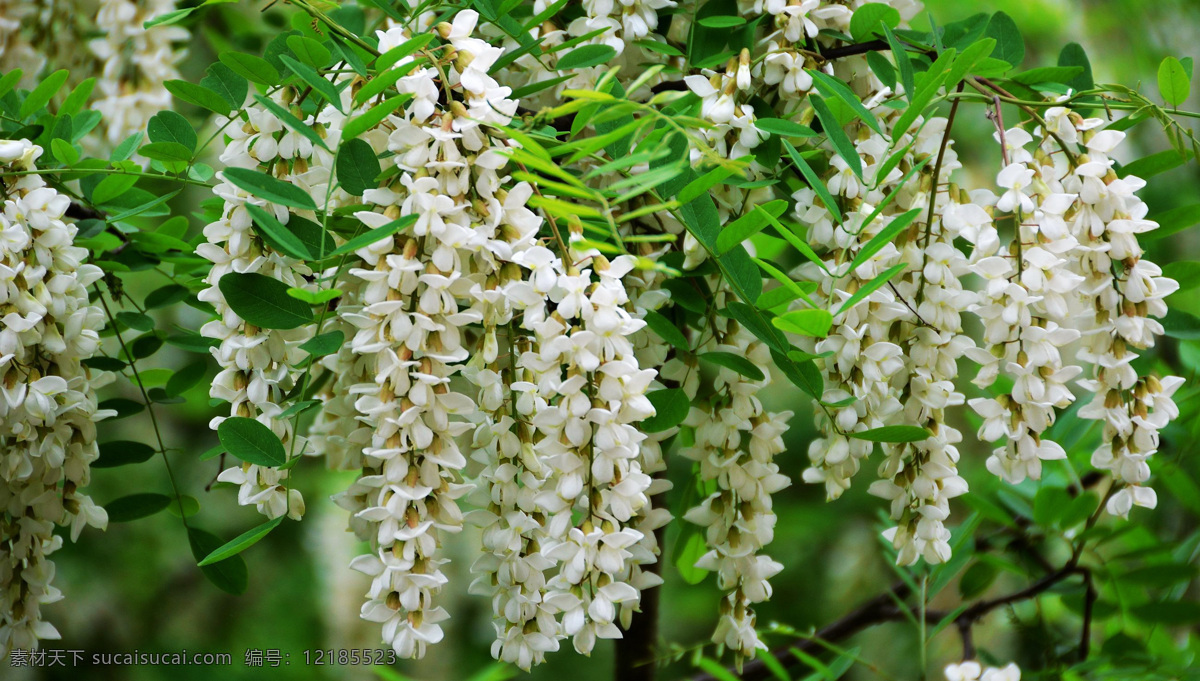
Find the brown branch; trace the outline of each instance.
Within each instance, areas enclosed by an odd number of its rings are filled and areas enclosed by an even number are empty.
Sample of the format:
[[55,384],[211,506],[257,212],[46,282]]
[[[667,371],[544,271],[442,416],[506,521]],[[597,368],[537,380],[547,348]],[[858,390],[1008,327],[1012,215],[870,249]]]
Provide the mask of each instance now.
[[[922,263],[920,275],[920,283],[917,294],[916,301],[918,308],[923,301],[926,278],[925,270],[928,258],[928,247],[936,210],[936,200],[940,183],[940,174],[958,109],[958,104],[960,100],[956,98],[951,106],[941,141],[933,172],[933,183],[931,195],[929,201],[929,209],[922,242]],[[956,92],[962,92],[963,85],[960,81]],[[949,186],[946,193],[950,193]]]
[[[830,642],[837,642],[874,626],[903,619],[906,615],[896,603],[908,597],[910,591],[904,584],[898,584],[809,637],[797,639],[771,652],[785,667],[797,666],[801,661],[790,649],[795,648],[807,654],[816,654],[825,649],[814,639]],[[1085,584],[1089,577],[1087,569],[1078,567],[1077,554],[1060,568],[1046,575],[1025,588],[997,598],[977,602],[954,617],[953,622],[964,636],[964,650],[974,649],[969,630],[972,625],[993,610],[1038,596],[1069,577],[1078,574],[1085,575]],[[759,681],[771,677],[771,671],[758,659],[745,664],[740,674],[732,667],[728,672],[744,681]],[[943,611],[925,611],[926,622],[938,623],[950,615]],[[718,681],[717,677],[705,672],[692,677],[690,681]]]
[[[655,681],[656,670],[655,659],[655,649],[658,639],[658,625],[660,605],[660,594],[664,587],[660,586],[643,591],[638,612],[634,613],[629,627],[615,643],[614,681]],[[661,574],[663,559],[660,555],[660,559],[646,567],[646,571]],[[662,552],[665,528],[661,527],[655,530],[656,541]],[[649,498],[652,509],[658,506],[655,502],[659,500],[659,494]],[[654,477],[659,480],[665,476],[665,470],[655,473]]]

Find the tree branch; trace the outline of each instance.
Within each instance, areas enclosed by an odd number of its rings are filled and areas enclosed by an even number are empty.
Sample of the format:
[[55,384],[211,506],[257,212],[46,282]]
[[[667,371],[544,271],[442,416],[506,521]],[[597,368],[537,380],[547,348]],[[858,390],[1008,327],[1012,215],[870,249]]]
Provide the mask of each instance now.
[[[823,628],[812,637],[831,642],[842,640],[882,622],[895,621],[903,616],[894,599],[903,600],[910,594],[910,588],[900,582],[887,591],[871,599],[855,610]],[[793,666],[801,662],[792,650],[797,649],[807,654],[817,654],[825,649],[812,639],[798,639],[771,652],[784,666]],[[758,659],[746,662],[740,674],[731,668],[731,673],[746,681],[755,681],[769,678],[773,673]],[[718,681],[717,677],[706,672],[693,677],[691,681]]]
[[[797,639],[771,652],[787,668],[802,663],[791,649],[797,649],[807,654],[817,654],[825,649],[812,639],[837,642],[874,626],[903,619],[905,614],[897,605],[897,601],[902,601],[910,595],[910,590],[904,584],[896,584],[888,591],[871,599],[855,610],[820,630],[811,637]],[[1078,556],[1073,556],[1066,564],[1041,578],[1025,588],[997,598],[977,602],[956,616],[953,621],[963,636],[964,651],[974,649],[970,636],[970,627],[985,615],[998,608],[1036,597],[1070,576],[1083,574],[1086,582],[1089,578],[1088,569],[1078,567]],[[771,671],[758,659],[745,664],[740,674],[733,668],[729,668],[729,673],[745,681],[759,681],[771,677]],[[925,611],[925,621],[937,623],[949,615],[943,611]],[[717,677],[705,672],[692,677],[690,681],[718,681]],[[1085,629],[1089,628],[1089,622],[1085,618]]]

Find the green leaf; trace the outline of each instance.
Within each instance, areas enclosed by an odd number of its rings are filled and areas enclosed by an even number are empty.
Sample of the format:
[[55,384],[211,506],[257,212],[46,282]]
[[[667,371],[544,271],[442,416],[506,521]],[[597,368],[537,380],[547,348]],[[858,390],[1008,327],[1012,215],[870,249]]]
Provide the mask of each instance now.
[[134,441],[116,440],[98,444],[99,452],[99,458],[91,464],[92,468],[109,468],[145,462],[155,455],[155,449],[146,444]]
[[1194,261],[1177,261],[1163,265],[1163,274],[1168,277],[1175,280],[1179,283],[1179,291],[1188,291],[1200,286],[1200,262]]
[[710,676],[718,681],[740,681],[738,677],[726,669],[718,662],[709,658],[701,657],[696,663],[697,667],[705,671]]
[[786,332],[811,337],[822,338],[827,336],[832,323],[832,316],[829,311],[820,309],[806,309],[786,312],[776,317],[772,321],[775,327]]
[[289,231],[297,237],[314,259],[322,259],[329,256],[334,250],[336,245],[332,235],[319,224],[305,218],[292,214],[286,226]]
[[885,86],[894,90],[897,84],[897,76],[895,68],[887,59],[884,55],[878,52],[868,52],[866,57],[870,70]]
[[51,140],[51,148],[55,157],[65,166],[74,166],[79,160],[79,151],[71,144],[66,140],[59,138],[55,138]]
[[0,79],[0,98],[12,91],[23,76],[23,69],[15,68],[4,74]]
[[1174,563],[1150,565],[1126,573],[1120,576],[1121,583],[1130,583],[1153,588],[1166,588],[1195,579],[1200,569],[1193,565]]
[[690,409],[690,401],[684,391],[678,388],[657,390],[647,393],[647,397],[655,408],[656,414],[642,421],[639,428],[644,432],[649,433],[661,432],[676,426],[686,418]]
[[335,107],[338,111],[343,113],[340,94],[334,84],[324,78],[313,68],[300,62],[285,54],[281,54],[280,59],[298,78],[312,88]]
[[385,118],[406,102],[412,99],[411,94],[402,94],[384,100],[368,110],[348,121],[343,128],[341,139],[346,140],[358,137],[365,132],[375,127]]
[[865,42],[874,36],[877,31],[881,30],[880,22],[887,24],[889,28],[895,29],[899,25],[901,18],[899,12],[892,7],[879,3],[867,3],[854,10],[850,24],[850,33],[855,42]]
[[1028,70],[1011,76],[1011,80],[1026,85],[1035,85],[1041,83],[1052,82],[1065,84],[1073,78],[1083,73],[1083,68],[1076,66],[1057,66],[1053,67],[1041,67]]
[[152,309],[169,305],[182,301],[189,297],[190,293],[187,288],[177,284],[169,284],[153,291],[146,295],[143,305],[147,309]]
[[713,16],[701,19],[696,23],[707,28],[730,28],[746,24],[746,19],[739,16]]
[[856,116],[869,127],[882,135],[883,131],[874,115],[863,105],[859,97],[844,83],[816,69],[810,69],[809,72],[820,91],[827,97],[839,100],[846,104]]
[[676,198],[682,203],[688,203],[708,191],[714,186],[720,184],[736,170],[719,166],[691,181],[678,193]]
[[271,277],[262,274],[229,272],[222,276],[217,285],[233,311],[248,323],[267,329],[292,329],[312,322],[313,317],[310,306],[287,295],[287,285]]
[[269,467],[282,466],[287,460],[287,455],[283,444],[271,429],[254,419],[246,417],[228,417],[217,428],[220,442],[230,454],[248,463]]
[[198,6],[171,11],[157,16],[152,19],[143,22],[143,28],[147,29],[162,25],[168,25],[176,23],[189,15],[200,7]]
[[258,103],[266,108],[289,128],[305,137],[315,145],[325,149],[329,149],[324,140],[315,131],[312,127],[306,124],[286,109],[269,98],[255,93],[254,98]]
[[809,127],[786,119],[772,118],[759,118],[754,121],[754,126],[764,132],[777,135],[783,137],[806,138],[818,137],[821,135]]
[[332,53],[317,41],[300,35],[292,35],[287,37],[286,44],[292,52],[300,61],[309,66],[319,69],[326,66],[332,58]]
[[985,33],[989,37],[996,39],[996,46],[993,56],[1002,60],[1014,67],[1019,67],[1024,60],[1025,52],[1025,45],[1020,31],[1013,19],[1004,12],[996,12],[989,21]]
[[884,285],[907,267],[907,263],[900,263],[879,274],[865,285],[860,287],[856,292],[839,307],[836,313],[838,315],[850,309],[873,292]]
[[382,170],[375,152],[365,140],[355,138],[343,141],[337,157],[336,169],[338,180],[342,188],[349,193],[356,196],[361,196],[365,190],[375,188],[379,185],[375,180]]
[[114,162],[118,162],[128,160],[133,154],[140,144],[143,137],[142,132],[136,132],[127,137],[114,148],[110,158]]
[[678,570],[685,583],[693,586],[702,583],[708,574],[707,570],[695,566],[696,562],[707,553],[708,549],[704,536],[698,532],[691,532],[675,563]]
[[334,330],[313,337],[298,347],[313,357],[322,357],[336,353],[344,343],[344,333],[340,330]]
[[166,394],[172,397],[180,395],[201,381],[207,373],[208,367],[208,359],[202,359],[186,366],[169,378],[165,387]]
[[1043,484],[1039,489],[1034,499],[1033,514],[1033,520],[1040,526],[1050,528],[1059,526],[1059,522],[1070,503],[1071,497],[1064,488]]
[[281,524],[286,516],[280,516],[249,530],[209,553],[204,559],[199,562],[198,566],[203,567],[224,561],[242,552],[257,543],[273,530]]
[[1200,204],[1193,204],[1176,208],[1157,215],[1155,221],[1159,224],[1158,228],[1142,235],[1141,239],[1152,240],[1159,239],[1176,233],[1200,223]]
[[616,50],[608,45],[589,44],[577,48],[559,57],[556,67],[558,71],[565,71],[585,68],[608,62],[616,56]]
[[786,669],[774,654],[770,651],[759,647],[755,652],[756,659],[762,662],[768,669],[774,677],[780,681],[792,681],[792,678]]
[[1166,336],[1183,340],[1200,340],[1200,318],[1176,308],[1171,308],[1161,321]]
[[59,115],[64,115],[73,116],[79,113],[87,103],[95,85],[96,79],[93,77],[84,80],[74,87],[59,109]]
[[889,243],[917,217],[922,212],[922,208],[915,208],[893,218],[890,223],[871,239],[862,248],[852,261],[848,271],[853,272]]
[[170,163],[187,163],[192,159],[193,153],[187,146],[174,142],[154,142],[139,147],[138,152],[147,158]]
[[915,88],[914,83],[914,71],[906,49],[903,43],[896,37],[891,28],[884,25],[884,32],[892,54],[900,73],[900,81],[904,88],[904,95],[911,103]]
[[219,60],[237,74],[250,81],[267,86],[274,86],[280,84],[280,74],[268,61],[256,56],[239,52],[227,51],[219,54]]
[[991,38],[982,38],[963,49],[961,54],[956,58],[945,81],[945,87],[949,89],[955,87],[963,78],[992,53],[997,42]]
[[139,177],[135,175],[112,174],[105,177],[98,183],[92,191],[91,200],[97,204],[105,204],[120,197],[133,188]]
[[790,347],[785,337],[769,322],[768,315],[748,304],[739,301],[735,301],[727,304],[723,312],[740,323],[748,330],[765,343],[773,350],[779,352],[786,352]]
[[842,218],[838,205],[824,184],[807,162],[790,142],[784,140],[783,145],[788,154],[805,179],[834,218],[835,224],[841,224]]
[[787,201],[780,199],[757,206],[751,211],[723,227],[716,240],[715,250],[718,255],[725,253],[763,229],[774,218],[778,218],[787,208]]
[[127,367],[127,363],[122,360],[116,358],[99,356],[83,359],[81,363],[85,366],[102,371],[118,372],[122,371]]
[[42,79],[36,87],[29,94],[21,105],[19,118],[23,119],[27,118],[47,105],[53,97],[65,83],[69,74],[69,70],[61,69]]
[[244,206],[253,219],[253,226],[255,230],[271,248],[278,252],[300,260],[313,260],[314,256],[309,251],[305,244],[291,231],[274,217],[273,213],[254,204],[246,203]]
[[375,65],[376,69],[381,72],[386,71],[403,58],[420,50],[435,37],[433,32],[420,34],[389,50],[376,59]]
[[685,351],[690,349],[689,343],[681,330],[672,322],[659,312],[648,310],[645,315],[644,319],[650,329],[675,348]]
[[317,305],[322,304],[341,296],[343,292],[339,289],[335,288],[312,291],[295,287],[288,288],[288,294],[311,305]]
[[1064,84],[1076,91],[1088,90],[1094,88],[1093,74],[1090,62],[1084,49],[1080,44],[1072,42],[1063,47],[1058,57],[1057,64],[1061,66],[1078,66],[1083,70]]
[[1138,619],[1151,624],[1163,624],[1169,626],[1181,626],[1200,621],[1200,603],[1189,601],[1167,601],[1156,603],[1148,603],[1131,607],[1130,612]]
[[210,65],[206,72],[206,76],[199,81],[200,86],[211,90],[216,93],[233,109],[239,109],[244,105],[248,90],[247,80],[223,63],[218,62]]
[[956,52],[955,48],[947,48],[923,75],[916,91],[910,99],[910,105],[901,115],[894,125],[892,132],[893,139],[898,139],[906,133],[908,129],[925,110],[949,76],[949,70],[955,62]]
[[137,414],[143,411],[146,407],[143,403],[124,398],[110,398],[99,403],[97,407],[101,410],[113,410],[117,412],[116,416],[109,417],[108,421],[126,418]]
[[991,586],[998,574],[998,568],[990,562],[975,562],[963,573],[958,586],[960,594],[964,600],[970,600],[981,595]]
[[171,336],[166,339],[166,343],[173,346],[189,352],[206,355],[211,354],[211,349],[219,345],[219,341],[201,336],[193,332],[178,334],[180,335]]
[[176,97],[182,100],[222,115],[229,115],[234,108],[226,99],[216,92],[208,88],[183,80],[169,80],[164,82],[164,87]]
[[[192,496],[184,495],[179,498],[179,502],[173,502],[167,506],[168,512],[177,517],[190,517],[196,515],[200,510],[200,505],[199,500]],[[182,504],[182,512],[180,507]]]
[[340,256],[348,254],[395,234],[406,227],[416,222],[418,216],[414,214],[401,217],[380,227],[371,230],[363,234],[354,237],[332,252],[330,256]]
[[776,365],[793,384],[815,399],[822,400],[824,392],[824,382],[820,371],[812,359],[797,361],[776,351],[772,351],[772,357]]
[[699,359],[731,370],[752,380],[759,381],[764,380],[765,376],[761,369],[746,357],[734,353],[719,351],[711,351],[698,355]]
[[824,132],[838,153],[847,164],[856,177],[862,180],[862,161],[854,145],[849,138],[826,102],[818,95],[810,94],[809,101],[822,124]]
[[847,433],[848,437],[873,442],[902,443],[922,441],[930,437],[931,433],[923,427],[907,425],[895,425],[855,432]]
[[[201,571],[209,581],[223,591],[236,595],[244,594],[248,585],[248,570],[242,557],[235,556],[216,564],[202,567]],[[217,536],[189,525],[188,529],[189,543],[193,557],[197,562],[222,546],[223,542]]]
[[1132,176],[1147,179],[1180,166],[1187,161],[1188,156],[1181,154],[1174,149],[1169,149],[1139,158],[1117,169],[1117,173],[1121,178]]
[[259,171],[243,168],[230,167],[223,171],[224,178],[236,186],[259,198],[281,205],[304,210],[316,210],[316,206],[309,194],[300,188]]
[[372,78],[353,96],[355,104],[361,104],[378,95],[394,85],[398,80],[417,67],[421,62],[414,60],[400,66],[387,70]]
[[112,501],[104,506],[110,523],[128,522],[152,515],[163,510],[171,503],[172,499],[166,495],[151,493],[140,493],[122,497]]
[[1176,107],[1186,101],[1190,94],[1190,79],[1183,66],[1178,59],[1172,56],[1167,56],[1160,64],[1158,71],[1158,87],[1163,100],[1168,104]]
[[164,343],[163,337],[155,333],[151,333],[140,336],[132,341],[129,346],[129,350],[134,360],[149,357],[158,351]]
[[123,311],[116,314],[116,319],[126,326],[133,329],[141,331],[150,331],[154,329],[155,325],[154,320],[147,315],[130,311]]

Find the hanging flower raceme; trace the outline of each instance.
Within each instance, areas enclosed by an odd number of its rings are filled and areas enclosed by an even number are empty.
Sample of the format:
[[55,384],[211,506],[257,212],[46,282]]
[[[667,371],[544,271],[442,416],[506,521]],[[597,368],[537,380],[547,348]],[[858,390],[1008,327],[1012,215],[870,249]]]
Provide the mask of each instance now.
[[[290,329],[266,329],[244,321],[227,303],[221,280],[230,274],[233,288],[246,285],[237,277],[264,276],[309,292],[318,288],[309,264],[274,248],[255,229],[251,206],[284,224],[305,222],[306,216],[295,215],[286,207],[260,199],[223,177],[213,192],[224,201],[219,217],[203,229],[207,241],[197,246],[197,253],[214,263],[205,280],[210,285],[198,297],[214,306],[221,317],[203,326],[200,333],[221,343],[212,351],[221,368],[211,387],[211,396],[229,403],[230,416],[256,418],[298,454],[307,451],[302,438],[294,443],[293,420],[281,417],[283,398],[302,376],[301,362],[307,354],[299,347],[314,336],[315,324],[303,324]],[[333,155],[296,131],[285,127],[270,110],[258,103],[247,106],[244,118],[235,119],[228,127],[229,140],[220,158],[226,167],[260,170],[297,187],[329,209],[346,199],[344,192],[332,193],[325,191],[332,173]],[[252,504],[271,519],[285,514],[299,519],[305,508],[300,491],[288,487],[288,470],[246,463],[222,472],[220,480],[239,485],[239,504]],[[297,104],[293,111],[318,134],[336,141],[337,131],[327,112],[322,120],[305,115]],[[274,93],[275,103],[284,108],[295,104],[296,92],[287,86]],[[215,430],[226,417],[217,417],[210,424]]]
[[116,145],[131,134],[144,131],[150,118],[159,112],[171,108],[172,98],[164,83],[181,77],[176,67],[185,54],[174,46],[190,37],[187,29],[174,25],[157,25],[146,28],[144,23],[176,10],[175,0],[100,0],[94,24],[102,36],[89,42],[89,47],[101,64],[97,85],[99,98],[94,107],[104,115],[107,140],[110,145]]
[[945,681],[1020,681],[1021,675],[1021,670],[1014,662],[1002,667],[986,667],[975,661],[965,661],[960,663],[947,665],[944,670]]
[[[104,529],[108,520],[106,512],[81,491],[90,481],[90,465],[97,457],[96,422],[115,413],[98,409],[94,390],[109,382],[113,375],[88,368],[81,361],[98,354],[105,315],[89,302],[88,287],[103,277],[100,268],[83,263],[88,250],[74,245],[76,226],[63,220],[70,199],[47,186],[37,173],[5,176],[3,211],[0,215],[0,660],[14,649],[35,649],[41,640],[60,638],[56,628],[42,617],[42,606],[63,598],[53,583],[55,567],[49,556],[62,545],[62,537],[53,533],[55,526],[70,527],[71,540],[76,540],[85,524]],[[0,173],[31,173],[43,149],[25,140],[0,141]]]

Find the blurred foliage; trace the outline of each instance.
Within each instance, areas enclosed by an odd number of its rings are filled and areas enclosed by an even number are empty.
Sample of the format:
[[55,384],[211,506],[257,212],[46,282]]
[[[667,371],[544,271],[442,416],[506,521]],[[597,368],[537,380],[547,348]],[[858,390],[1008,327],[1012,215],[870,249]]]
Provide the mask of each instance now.
[[[245,555],[251,580],[244,596],[230,596],[211,586],[196,569],[177,518],[164,514],[82,535],[77,544],[57,554],[58,582],[68,599],[48,609],[72,650],[232,653],[233,667],[115,667],[90,671],[88,681],[180,679],[403,679],[364,667],[306,665],[305,650],[378,647],[376,627],[357,618],[366,580],[345,568],[358,549],[341,512],[327,498],[353,478],[300,467],[298,483],[310,500],[306,521],[286,524]],[[1154,465],[1160,502],[1156,512],[1137,511],[1131,523],[1100,522],[1107,533],[1092,559],[1123,578],[1116,590],[1105,574],[1097,574],[1096,628],[1104,638],[1104,657],[1132,665],[1116,676],[1102,668],[1073,670],[1060,678],[1122,678],[1142,660],[1155,664],[1137,678],[1169,678],[1197,665],[1197,631],[1164,626],[1197,620],[1195,559],[1200,552],[1200,457],[1200,403],[1193,378],[1200,367],[1200,335],[1190,340],[1164,339],[1157,355],[1145,358],[1190,379],[1178,398],[1183,415],[1166,430]],[[777,497],[778,526],[771,553],[786,569],[774,582],[774,598],[759,609],[759,624],[806,631],[834,620],[885,585],[899,580],[878,538],[880,503],[857,485],[835,506],[825,504],[823,488],[797,484]],[[1026,36],[1027,66],[1053,64],[1061,45],[1075,40],[1087,47],[1098,82],[1144,83],[1143,92],[1154,92],[1154,75],[1163,56],[1191,54],[1200,42],[1200,3],[1190,0],[1030,0],[1026,2],[927,0],[940,24],[981,12],[1004,10],[1014,17]],[[1055,565],[1066,559],[1069,545],[1059,533],[1029,527],[1028,519],[1057,521],[1046,508],[1069,509],[1096,435],[1085,423],[1064,417],[1058,427],[1071,456],[1067,465],[1048,466],[1042,493],[1032,481],[1010,490],[983,469],[986,447],[963,443],[963,471],[978,499],[999,499],[1003,507],[977,500],[973,514],[961,503],[956,523],[979,522],[977,551],[987,556],[948,576],[940,593],[930,593],[928,608],[954,610],[961,590],[999,595],[1022,587],[1037,570],[1036,561],[1014,562],[987,547],[1040,547]],[[1075,580],[1058,585],[1047,598],[995,610],[974,629],[983,657],[1036,669],[1055,662],[1038,656],[1074,649],[1076,632],[1063,621],[1083,607],[1084,587]],[[237,507],[227,485],[206,485],[222,469],[217,460],[196,460],[217,442],[207,423],[211,416],[204,383],[186,392],[187,403],[168,411],[166,429],[195,456],[178,456],[183,492],[200,500],[202,523],[211,531],[227,538],[260,521],[253,508]],[[874,668],[901,670],[894,678],[918,678],[923,658],[930,675],[962,653],[957,631],[948,626],[922,646],[918,628],[903,620],[872,629],[854,640],[863,663],[850,667],[846,679],[886,678]],[[486,653],[492,637],[486,602],[457,594],[447,637],[424,661],[401,666],[403,673],[425,679],[505,678]],[[719,593],[711,578],[689,586],[674,567],[679,547],[674,526],[666,535],[661,638],[671,642],[707,643]],[[270,37],[257,28],[282,29],[287,15],[275,7],[258,14],[256,5],[210,11],[183,67],[186,79],[197,80],[218,51],[235,48],[257,55]],[[797,481],[813,434],[807,397],[781,382],[764,398],[770,407],[797,410],[780,464]],[[101,505],[129,490],[164,491],[168,485],[161,467],[147,465],[96,471],[91,489]],[[1143,193],[1154,214],[1195,201],[1200,166],[1192,162],[1155,177]],[[611,678],[611,642],[605,642],[589,660],[559,652],[528,678],[588,681]],[[960,154],[968,166],[992,153],[991,124],[977,107],[957,135]],[[1152,243],[1150,258],[1166,265],[1200,252],[1200,234],[1195,228]],[[468,531],[450,546],[452,584],[465,585],[473,540]],[[667,503],[679,514],[686,505],[690,463],[677,460],[669,472],[676,485]],[[1170,147],[1160,128],[1146,124],[1133,133],[1138,157]],[[139,419],[105,425],[105,439],[149,440],[148,424]],[[287,664],[267,671],[243,666],[245,649],[280,650]],[[5,678],[78,679],[70,667],[5,671]],[[190,188],[171,201],[179,214],[191,213],[206,196],[205,188]],[[1195,276],[1170,304],[1200,315]],[[682,649],[661,677],[678,678],[692,673],[689,653]],[[169,347],[160,363],[182,367],[192,358]],[[1163,597],[1180,598],[1178,612],[1154,604]],[[173,321],[197,329],[202,314]],[[781,644],[790,638],[782,634],[767,639]]]

